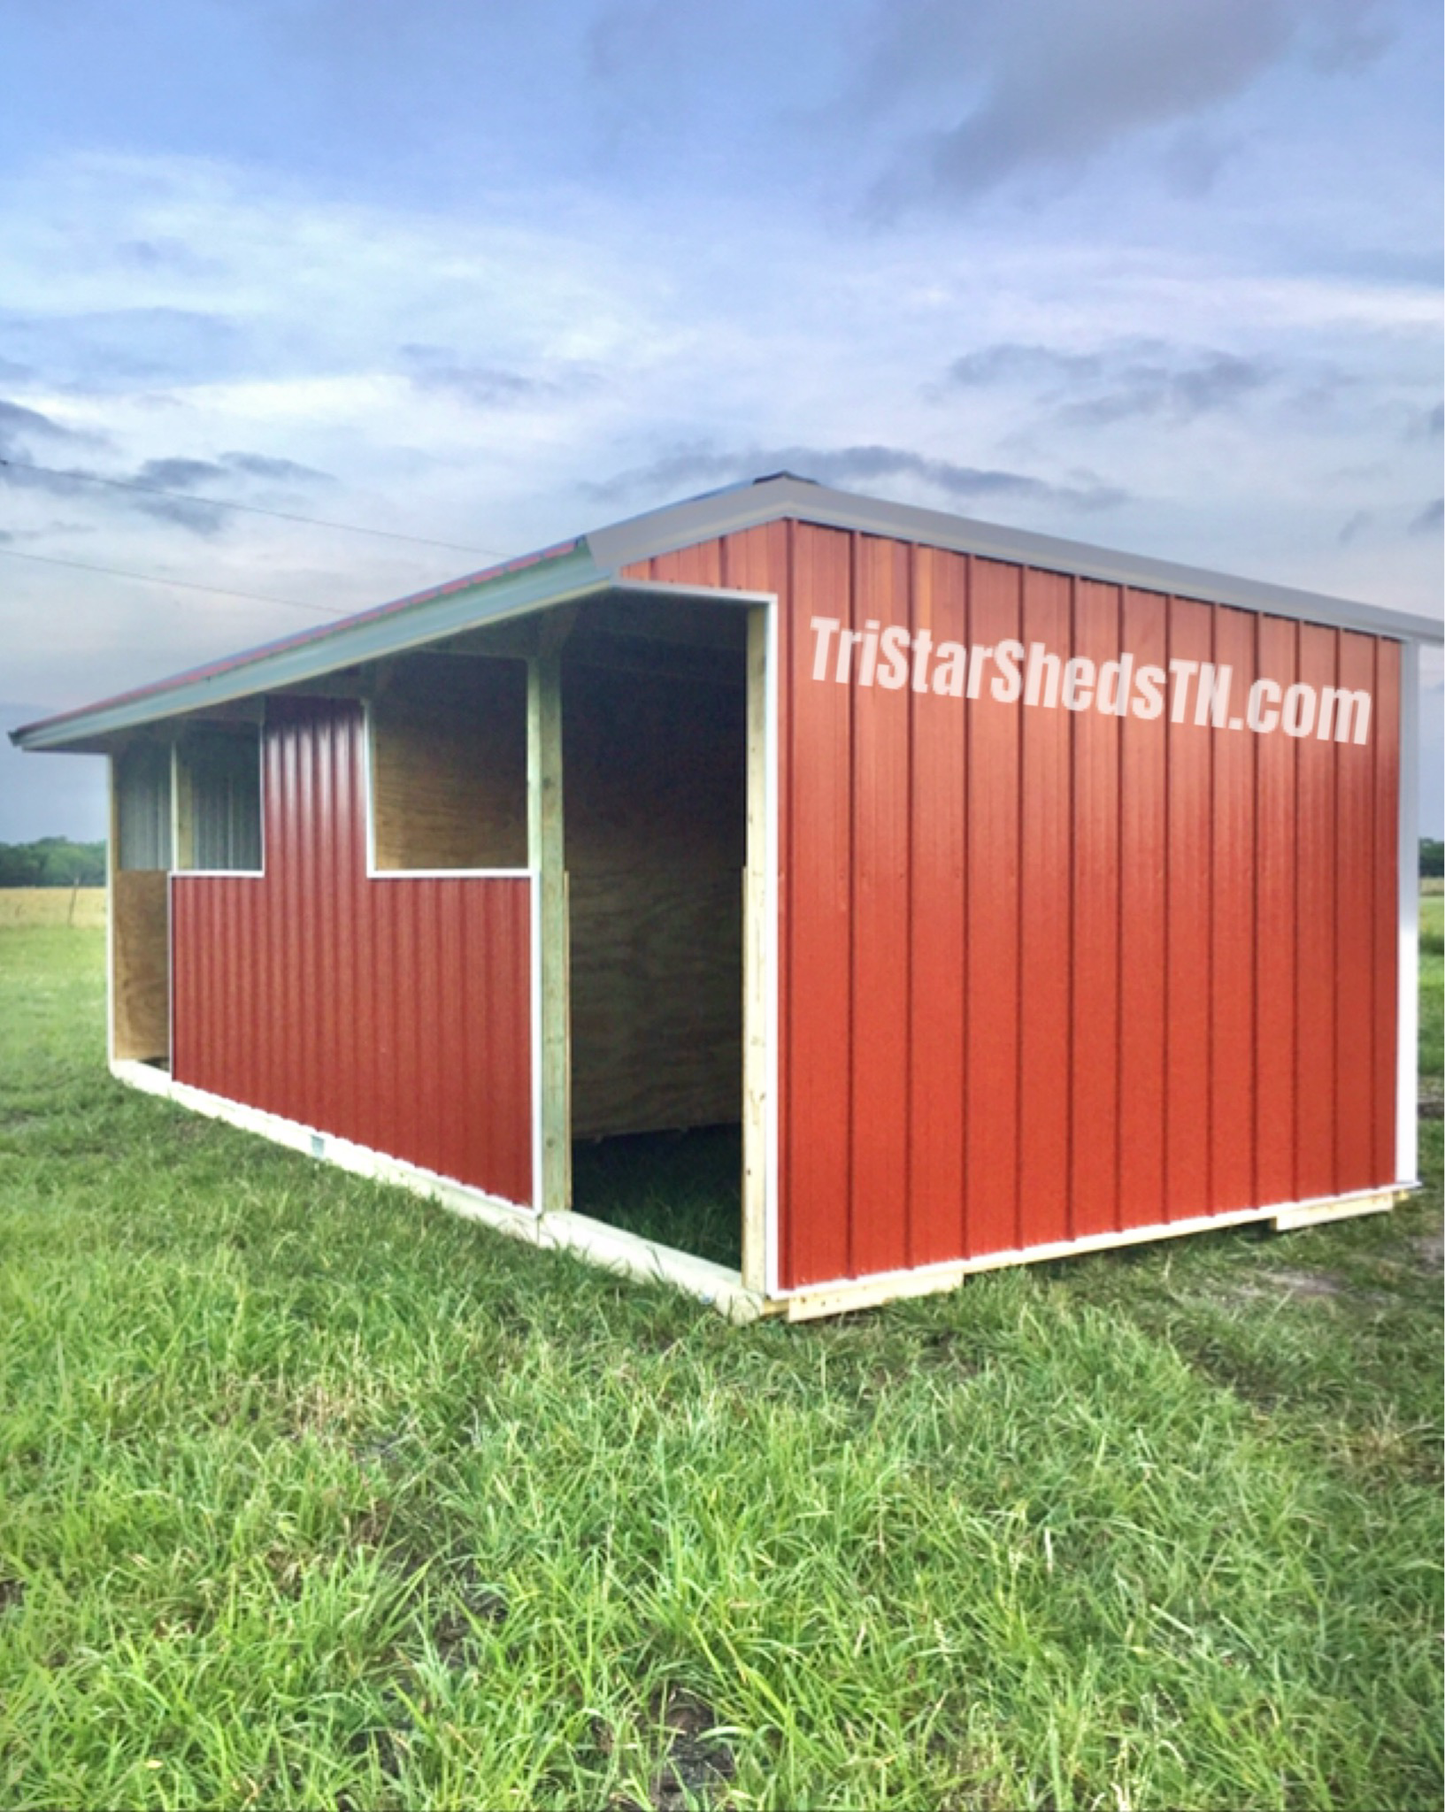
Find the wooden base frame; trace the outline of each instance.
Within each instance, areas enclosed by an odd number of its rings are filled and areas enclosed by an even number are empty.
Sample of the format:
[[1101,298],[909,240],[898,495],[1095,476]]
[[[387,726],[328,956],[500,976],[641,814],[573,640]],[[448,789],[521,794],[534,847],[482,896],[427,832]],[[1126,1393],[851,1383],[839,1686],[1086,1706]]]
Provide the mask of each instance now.
[[570,1211],[545,1211],[539,1214],[360,1145],[173,1080],[165,1070],[144,1062],[114,1061],[109,1068],[118,1081],[364,1177],[396,1186],[538,1247],[570,1251],[598,1266],[643,1281],[664,1281],[693,1295],[737,1323],[752,1321],[765,1311],[761,1296],[742,1287],[737,1272]]

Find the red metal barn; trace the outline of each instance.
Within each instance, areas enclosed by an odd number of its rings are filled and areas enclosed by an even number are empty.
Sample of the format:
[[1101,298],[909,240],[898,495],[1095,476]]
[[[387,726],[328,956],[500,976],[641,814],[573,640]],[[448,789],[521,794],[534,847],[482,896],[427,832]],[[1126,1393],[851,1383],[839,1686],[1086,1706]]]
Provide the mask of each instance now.
[[[569,1244],[621,1269],[670,1277],[740,1315],[770,1309],[798,1317],[953,1285],[966,1271],[1255,1219],[1282,1226],[1387,1207],[1415,1182],[1415,718],[1417,642],[1441,632],[1413,617],[861,498],[781,475],[691,501],[15,733],[24,748],[104,750],[112,760],[110,1063],[118,1077],[356,1169],[397,1180],[540,1243]],[[573,1140],[731,1122],[741,1125],[741,1266],[733,1271],[570,1211]]]

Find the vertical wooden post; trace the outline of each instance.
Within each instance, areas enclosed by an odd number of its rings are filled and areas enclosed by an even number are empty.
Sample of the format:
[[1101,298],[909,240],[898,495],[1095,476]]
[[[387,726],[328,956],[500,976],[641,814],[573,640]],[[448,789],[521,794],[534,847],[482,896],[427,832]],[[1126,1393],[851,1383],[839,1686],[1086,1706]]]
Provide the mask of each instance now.
[[195,868],[194,826],[190,769],[182,754],[179,738],[171,742],[171,867],[181,871]]
[[543,637],[541,651],[528,660],[528,861],[539,893],[540,1039],[540,1097],[542,1169],[540,1211],[554,1211],[571,1206],[571,1145],[567,894],[564,839],[560,652]]
[[767,612],[763,607],[749,608],[747,623],[747,698],[746,863],[743,894],[744,927],[743,1072],[743,1147],[741,1276],[744,1287],[762,1292],[766,1287],[766,1136],[768,1081],[767,1018],[767,927],[768,921],[767,856],[766,686]]
[[116,1006],[117,976],[115,923],[116,919],[116,873],[119,863],[119,756],[113,743],[106,754],[108,793],[108,832],[106,852],[106,963],[107,1063],[112,1064],[116,1059]]

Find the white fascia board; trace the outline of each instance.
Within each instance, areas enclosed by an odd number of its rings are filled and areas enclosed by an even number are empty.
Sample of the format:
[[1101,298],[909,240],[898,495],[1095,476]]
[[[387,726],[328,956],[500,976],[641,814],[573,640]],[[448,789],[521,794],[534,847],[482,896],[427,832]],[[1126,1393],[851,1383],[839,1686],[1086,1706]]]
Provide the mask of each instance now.
[[363,614],[316,638],[259,651],[250,657],[111,701],[34,725],[11,736],[20,748],[31,750],[58,749],[259,693],[277,691],[360,664],[424,646],[458,632],[489,625],[608,589],[610,581],[583,548],[510,572],[499,574],[387,614]]
[[1404,640],[1439,643],[1445,635],[1441,620],[996,525],[947,513],[847,493],[788,475],[741,486],[652,512],[589,534],[586,540],[598,565],[611,571],[713,537],[738,532],[782,518],[910,540],[942,548],[1136,588]]
[[1400,729],[1398,794],[1397,991],[1396,1178],[1403,1184],[1414,1184],[1418,1174],[1419,889],[1419,650],[1405,646],[1401,667]]

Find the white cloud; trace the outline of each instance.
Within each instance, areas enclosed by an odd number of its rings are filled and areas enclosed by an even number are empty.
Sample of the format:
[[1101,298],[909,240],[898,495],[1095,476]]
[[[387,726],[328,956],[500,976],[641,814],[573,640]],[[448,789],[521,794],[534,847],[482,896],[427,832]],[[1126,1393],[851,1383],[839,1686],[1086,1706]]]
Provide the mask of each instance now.
[[[1438,491],[1438,443],[1421,428],[1439,397],[1438,296],[1409,275],[1294,271],[1248,248],[1224,257],[1117,229],[1094,240],[1050,220],[854,234],[734,195],[703,210],[561,187],[479,197],[464,213],[333,201],[245,168],[189,159],[88,156],[37,163],[5,179],[0,204],[17,229],[0,245],[0,293],[29,336],[0,385],[0,397],[107,443],[80,456],[32,442],[30,457],[132,476],[154,461],[218,462],[238,449],[333,475],[315,514],[513,554],[711,481],[686,450],[726,475],[783,450],[811,450],[821,473],[934,505],[947,500],[983,516],[1423,611],[1438,599],[1439,540],[1408,530]],[[262,519],[218,517],[206,541],[115,499],[56,498],[2,489],[0,521],[24,549],[352,609],[482,564],[476,559]],[[33,567],[1,557],[0,641],[6,695],[68,705],[305,624],[300,612]],[[948,388],[949,367],[1003,344],[1042,347],[1045,366],[1100,360],[1101,382],[1128,365],[1118,348],[1148,344],[1167,401],[1172,380],[1258,372],[1226,408],[1062,412],[1054,378],[1018,369],[997,384]],[[630,472],[645,475],[622,502],[601,502],[589,488]],[[1080,514],[1100,490],[1123,495],[1109,516]],[[967,491],[971,473],[1020,480]],[[158,263],[135,257],[136,244],[169,246]],[[1342,525],[1369,519],[1342,547]]]

